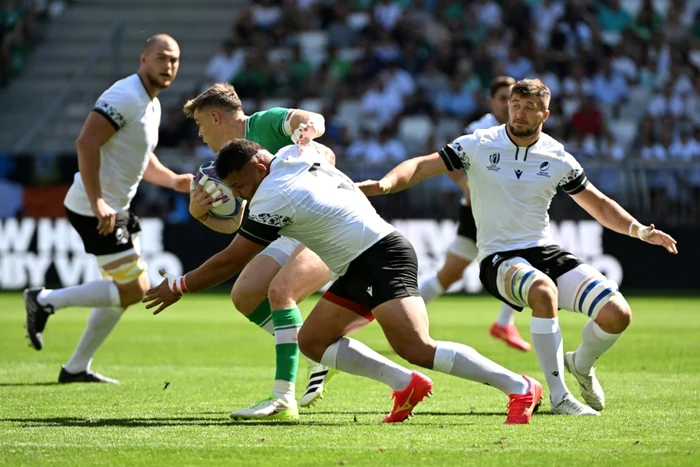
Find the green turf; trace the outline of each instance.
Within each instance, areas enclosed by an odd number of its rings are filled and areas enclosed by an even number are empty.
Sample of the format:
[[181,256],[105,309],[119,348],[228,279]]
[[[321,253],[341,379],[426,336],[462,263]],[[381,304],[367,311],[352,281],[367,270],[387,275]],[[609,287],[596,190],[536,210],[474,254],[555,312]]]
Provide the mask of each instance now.
[[[635,315],[631,329],[599,364],[598,374],[606,391],[608,407],[600,418],[575,418],[550,415],[548,401],[528,426],[503,426],[506,398],[495,389],[428,371],[435,382],[435,397],[417,406],[415,418],[398,426],[379,423],[390,408],[389,389],[376,382],[341,374],[331,383],[326,399],[313,409],[301,411],[301,423],[295,426],[245,422],[231,423],[228,412],[249,405],[271,392],[273,339],[232,311],[226,295],[189,296],[156,318],[139,306],[129,311],[99,354],[92,368],[122,381],[120,386],[94,385],[54,385],[61,365],[66,361],[83,328],[88,310],[63,309],[50,319],[42,352],[26,347],[20,294],[0,294],[0,465],[191,465],[208,463],[254,465],[507,465],[700,465],[700,299],[630,299]],[[487,330],[500,305],[485,297],[445,298],[429,306],[434,338],[464,342],[510,368],[543,379],[534,354],[513,351],[488,336]],[[566,313],[561,319],[567,350],[577,347],[584,318]],[[356,336],[386,356],[392,354],[376,323]],[[527,316],[518,316],[518,323],[528,336]],[[567,374],[567,383],[578,394],[574,379]],[[303,306],[307,312],[313,300]]]

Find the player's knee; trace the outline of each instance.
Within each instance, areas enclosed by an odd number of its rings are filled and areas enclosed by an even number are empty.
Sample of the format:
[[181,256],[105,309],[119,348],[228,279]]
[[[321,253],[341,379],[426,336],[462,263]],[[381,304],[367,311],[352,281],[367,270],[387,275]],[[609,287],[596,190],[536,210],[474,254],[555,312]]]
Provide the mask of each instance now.
[[543,313],[551,317],[556,316],[558,298],[558,294],[556,286],[550,278],[543,274],[534,280],[529,289],[527,297],[528,304],[533,311]]
[[603,331],[613,334],[618,334],[623,332],[628,328],[631,323],[632,317],[632,312],[629,305],[619,292],[609,300],[601,309],[594,321],[600,326]]
[[296,302],[292,292],[292,288],[284,278],[276,278],[270,283],[267,293],[271,308],[275,310],[296,306]]
[[305,326],[302,326],[299,331],[297,338],[300,352],[313,361],[320,362],[326,349],[328,346],[318,339],[320,333],[314,332]]
[[149,289],[150,285],[147,275],[145,273],[134,281],[124,284],[117,283],[117,287],[119,291],[121,307],[126,308],[141,301],[145,295],[145,292]]
[[231,292],[231,296],[232,302],[237,311],[238,311],[245,316],[249,316],[251,314],[264,298],[256,303],[257,295],[253,296],[253,294],[245,293],[241,288],[234,286]]
[[392,342],[391,344],[395,352],[402,358],[412,364],[425,368],[432,368],[435,356],[436,342],[427,336],[425,338],[419,339],[409,339]]

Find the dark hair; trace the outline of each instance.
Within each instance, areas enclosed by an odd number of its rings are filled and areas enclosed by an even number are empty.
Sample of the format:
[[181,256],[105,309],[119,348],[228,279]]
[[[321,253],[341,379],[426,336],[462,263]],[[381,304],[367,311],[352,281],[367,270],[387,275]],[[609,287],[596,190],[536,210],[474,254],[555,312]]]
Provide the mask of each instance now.
[[242,139],[236,139],[223,146],[218,153],[215,162],[215,168],[217,177],[223,180],[229,176],[232,172],[238,172],[255,156],[265,148],[255,142]]
[[549,88],[539,79],[523,79],[516,83],[511,90],[511,97],[517,94],[518,95],[528,97],[536,97],[542,102],[545,109],[548,108],[551,95]]
[[227,83],[216,83],[193,99],[186,102],[183,109],[188,118],[193,118],[195,110],[210,106],[216,106],[232,112],[242,110],[242,103],[233,86]]
[[513,86],[516,82],[515,79],[509,76],[498,76],[491,81],[490,88],[491,97],[495,97],[495,96],[501,88]]

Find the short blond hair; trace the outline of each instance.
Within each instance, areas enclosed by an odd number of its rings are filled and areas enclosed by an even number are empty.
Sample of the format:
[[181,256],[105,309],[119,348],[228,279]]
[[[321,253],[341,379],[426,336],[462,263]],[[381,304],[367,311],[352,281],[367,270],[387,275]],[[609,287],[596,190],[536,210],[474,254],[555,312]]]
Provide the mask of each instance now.
[[547,86],[539,79],[524,79],[519,81],[514,84],[511,90],[511,98],[515,95],[527,97],[536,97],[543,103],[544,109],[548,109],[549,104],[551,97],[551,92]]
[[242,103],[233,86],[227,83],[216,83],[193,99],[187,101],[182,109],[188,118],[193,118],[194,114],[196,110],[211,106],[219,107],[231,112],[242,111]]

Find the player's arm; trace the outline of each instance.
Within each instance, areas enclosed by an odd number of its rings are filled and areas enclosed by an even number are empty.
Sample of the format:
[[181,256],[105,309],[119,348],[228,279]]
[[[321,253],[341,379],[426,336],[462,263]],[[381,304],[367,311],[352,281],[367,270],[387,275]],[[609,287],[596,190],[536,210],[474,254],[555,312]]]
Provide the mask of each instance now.
[[147,291],[142,301],[148,309],[159,307],[152,313],[156,315],[172,304],[178,301],[183,294],[201,291],[215,286],[229,279],[242,270],[265,246],[249,240],[238,234],[227,248],[216,254],[196,269],[180,277],[173,277],[161,270],[164,281],[159,285]]
[[470,168],[470,159],[473,154],[477,139],[474,135],[465,135],[448,144],[440,151],[429,155],[408,159],[397,166],[378,181],[370,180],[358,183],[357,186],[368,196],[374,196],[402,191],[424,180],[441,174]]
[[289,111],[284,121],[284,131],[291,136],[294,141],[295,134],[297,139],[301,136],[298,132],[308,127],[309,131],[308,137],[309,141],[322,136],[325,132],[325,119],[322,115],[317,113],[299,109],[294,109]]
[[649,243],[662,246],[672,253],[677,255],[676,241],[666,233],[656,229],[653,224],[649,226],[644,226],[616,202],[605,195],[589,182],[582,168],[571,155],[567,153],[565,166],[567,173],[559,183],[563,190],[568,194],[587,212],[603,226],[618,233],[638,238]]
[[102,198],[101,186],[99,177],[100,167],[100,148],[115,134],[119,127],[105,115],[96,111],[91,111],[87,118],[75,144],[78,158],[79,171],[93,213],[98,219],[97,231],[104,236],[111,233],[114,227],[116,213]]
[[[275,211],[277,205],[282,209],[286,207],[280,204],[278,199],[271,198],[265,211],[259,210],[264,202],[257,203],[258,210],[257,214],[249,213],[237,236],[233,240],[227,248],[212,257],[196,269],[180,277],[173,277],[161,272],[165,279],[160,285],[149,290],[142,301],[149,304],[145,308],[159,307],[153,313],[157,314],[178,300],[183,294],[201,291],[219,284],[232,277],[243,269],[247,263],[265,247],[279,237],[279,232],[284,225],[291,221],[289,216],[279,215]],[[280,218],[276,225],[255,221],[261,217],[260,212],[264,213],[265,218]]]
[[470,203],[470,196],[469,185],[467,179],[465,175],[462,171],[452,171],[446,175],[453,181],[461,188],[468,203]]
[[[239,212],[234,218],[228,219],[221,219],[210,216],[209,211],[215,206],[217,195],[216,190],[210,193],[208,188],[204,188],[208,178],[205,174],[197,184],[193,179],[190,183],[190,198],[189,211],[192,216],[209,228],[217,232],[227,234],[233,234],[239,229],[244,215],[246,201],[242,202]],[[213,188],[216,186],[212,184],[209,187]]]
[[192,174],[177,174],[162,164],[154,153],[150,153],[149,161],[143,176],[144,180],[159,186],[170,188],[178,192],[187,193],[190,191],[190,183],[193,178]]

